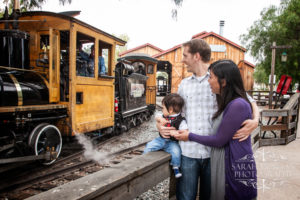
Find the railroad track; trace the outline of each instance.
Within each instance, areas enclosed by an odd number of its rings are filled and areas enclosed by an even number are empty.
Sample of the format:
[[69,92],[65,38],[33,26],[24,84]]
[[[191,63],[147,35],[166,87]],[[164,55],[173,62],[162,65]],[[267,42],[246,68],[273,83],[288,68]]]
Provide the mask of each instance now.
[[[104,154],[107,161],[105,164],[98,163],[90,159],[86,159],[84,156],[84,150],[77,152],[76,153],[58,160],[52,165],[47,167],[37,167],[31,170],[29,170],[18,175],[12,175],[6,178],[1,180],[0,187],[0,199],[24,199],[50,189],[66,183],[73,180],[77,179],[100,170],[104,168],[110,167],[111,165],[119,163],[123,160],[130,159],[135,156],[141,155],[143,147],[145,146],[146,142],[127,148]],[[116,136],[99,143],[96,149],[100,150],[104,144],[112,142],[118,140],[118,136]]]

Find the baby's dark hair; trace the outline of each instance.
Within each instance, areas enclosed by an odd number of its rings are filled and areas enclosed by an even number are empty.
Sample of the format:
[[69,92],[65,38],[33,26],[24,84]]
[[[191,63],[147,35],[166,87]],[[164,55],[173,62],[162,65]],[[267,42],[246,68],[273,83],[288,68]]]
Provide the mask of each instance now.
[[184,105],[184,100],[180,95],[175,93],[170,93],[172,94],[169,94],[163,98],[162,103],[166,108],[169,112],[169,108],[172,107],[174,112],[177,113],[181,112],[182,109]]

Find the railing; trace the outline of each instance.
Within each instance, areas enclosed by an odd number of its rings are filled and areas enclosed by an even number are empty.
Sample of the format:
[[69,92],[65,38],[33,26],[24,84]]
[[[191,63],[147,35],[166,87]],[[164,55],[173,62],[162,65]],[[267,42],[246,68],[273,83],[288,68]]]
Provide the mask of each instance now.
[[[269,104],[269,96],[270,92],[265,90],[250,90],[246,92],[248,93],[248,94],[253,97],[253,98],[259,106],[264,106]],[[279,106],[281,106],[285,104],[288,100],[294,93],[292,92],[287,92],[286,95],[280,95],[274,91],[273,92],[272,96],[273,96],[272,102],[273,106],[277,104]],[[287,98],[284,97],[287,96]]]
[[296,139],[297,126],[299,109],[299,105],[300,93],[295,93],[283,107],[282,109],[270,109],[262,110],[260,116],[261,118],[259,142],[259,146],[267,146],[274,145],[287,144],[292,141]]
[[257,105],[259,105],[264,106],[268,104],[269,95],[269,91],[262,91],[264,90],[257,91],[249,90],[251,91],[247,91],[249,95],[253,97],[254,100],[255,98]]

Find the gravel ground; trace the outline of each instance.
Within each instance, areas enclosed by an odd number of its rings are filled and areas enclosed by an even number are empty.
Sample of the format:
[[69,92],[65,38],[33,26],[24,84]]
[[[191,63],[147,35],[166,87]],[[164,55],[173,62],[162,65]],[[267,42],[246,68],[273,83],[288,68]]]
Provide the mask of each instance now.
[[[110,152],[114,152],[119,150],[122,149],[145,142],[149,141],[153,139],[158,136],[158,132],[155,125],[155,115],[161,113],[161,111],[156,111],[153,116],[152,116],[148,122],[145,122],[139,126],[131,129],[127,132],[124,132],[121,136],[119,140],[113,144],[107,144],[102,147],[102,150]],[[169,199],[169,179],[165,180],[146,192],[134,199],[137,200],[165,200]]]
[[169,178],[168,178],[151,189],[144,193],[138,197],[133,200],[165,200],[169,199]]
[[113,152],[139,144],[145,142],[149,141],[153,139],[158,136],[158,132],[156,128],[155,121],[155,117],[156,113],[158,113],[161,111],[157,111],[150,119],[149,121],[143,123],[137,127],[131,128],[129,131],[122,133],[117,141],[113,143],[105,144],[101,149],[109,152]]

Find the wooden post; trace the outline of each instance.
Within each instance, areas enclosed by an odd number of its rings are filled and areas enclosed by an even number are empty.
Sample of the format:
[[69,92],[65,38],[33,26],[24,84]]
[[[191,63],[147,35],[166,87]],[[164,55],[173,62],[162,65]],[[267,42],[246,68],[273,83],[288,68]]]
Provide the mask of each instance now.
[[[274,72],[275,70],[275,61],[276,49],[274,48],[272,48],[272,56],[271,71],[270,85],[269,100],[269,109],[273,108],[272,107],[272,103],[273,89]],[[277,46],[276,45],[276,42],[273,42],[273,47]]]
[[274,74],[275,68],[275,63],[276,49],[285,49],[292,48],[292,46],[288,45],[286,45],[276,46],[276,42],[273,42],[271,49],[272,49],[272,55],[271,72],[270,84],[269,101],[269,109],[273,108],[272,107],[272,103],[273,89]]

